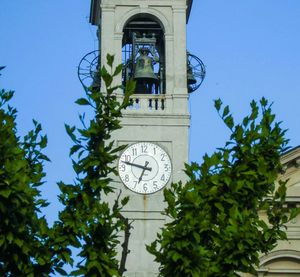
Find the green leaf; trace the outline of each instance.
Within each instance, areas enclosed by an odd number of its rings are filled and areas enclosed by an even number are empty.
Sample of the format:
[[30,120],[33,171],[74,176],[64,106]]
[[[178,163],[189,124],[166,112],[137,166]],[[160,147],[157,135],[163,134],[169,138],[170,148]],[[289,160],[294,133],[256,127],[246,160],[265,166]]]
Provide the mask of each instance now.
[[80,149],[82,148],[82,145],[75,145],[71,147],[69,155],[71,156],[75,153]]
[[264,107],[266,107],[268,104],[268,102],[266,98],[264,97],[262,97],[260,101],[260,104]]
[[75,276],[79,276],[85,274],[85,270],[83,269],[77,269],[79,270],[75,270],[71,272],[71,275]]
[[248,116],[244,118],[243,121],[243,126],[246,127],[248,126],[249,122],[249,117]]
[[7,198],[11,195],[12,191],[11,189],[4,189],[0,190],[0,195],[6,198]]
[[40,146],[41,148],[45,148],[47,145],[48,140],[46,135],[41,137]]
[[61,268],[60,267],[56,267],[55,270],[55,271],[61,275],[62,276],[68,276],[67,272]]
[[128,203],[130,198],[129,197],[129,196],[126,197],[121,200],[121,205],[124,206]]
[[103,66],[101,70],[101,75],[103,80],[104,80],[106,88],[108,89],[111,85],[113,80],[112,76],[108,73],[105,67]]
[[13,243],[12,242],[14,238],[13,233],[9,231],[6,235],[6,239],[9,243]]
[[224,212],[224,208],[222,204],[218,202],[216,203],[215,204],[215,205],[218,209],[219,211]]
[[123,64],[121,64],[117,66],[113,74],[114,77],[120,74],[123,68]]
[[76,136],[74,134],[75,129],[74,125],[73,127],[68,126],[70,125],[65,124],[65,128],[67,133],[73,141],[76,141]]
[[227,116],[224,120],[224,122],[228,128],[233,129],[234,124],[233,117],[231,116]]
[[221,99],[216,99],[218,100],[214,100],[214,105],[217,111],[220,111],[222,104],[222,103]]
[[111,67],[112,67],[114,60],[114,55],[107,54],[106,58],[107,60],[107,64]]
[[75,103],[79,105],[91,105],[89,101],[85,98],[80,98],[76,100]]
[[182,257],[176,252],[174,254],[173,252],[172,259],[175,263],[176,262]]
[[222,118],[224,118],[229,114],[230,110],[229,111],[229,106],[228,105],[226,106],[225,107],[223,111]]
[[290,214],[289,221],[290,221],[295,218],[300,214],[300,208],[292,208]]

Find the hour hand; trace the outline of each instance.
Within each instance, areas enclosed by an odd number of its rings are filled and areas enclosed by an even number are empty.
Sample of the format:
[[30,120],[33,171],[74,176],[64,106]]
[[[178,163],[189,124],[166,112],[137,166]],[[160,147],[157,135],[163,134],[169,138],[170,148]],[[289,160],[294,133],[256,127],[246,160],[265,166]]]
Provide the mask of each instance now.
[[145,172],[146,168],[146,167],[149,163],[147,160],[145,163],[145,166],[139,178],[138,182],[139,184],[142,180],[142,178]]
[[152,168],[151,167],[147,167],[145,164],[145,166],[138,164],[133,163],[126,161],[121,161],[124,163],[128,165],[134,166],[138,168],[140,168],[144,170],[152,171]]

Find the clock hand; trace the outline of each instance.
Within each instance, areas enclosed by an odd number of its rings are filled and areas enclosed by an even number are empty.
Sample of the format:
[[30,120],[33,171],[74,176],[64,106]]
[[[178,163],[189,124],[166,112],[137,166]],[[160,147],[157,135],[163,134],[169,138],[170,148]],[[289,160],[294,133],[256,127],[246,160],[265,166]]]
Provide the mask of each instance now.
[[147,161],[146,160],[145,165],[141,174],[139,178],[138,183],[140,183],[140,181],[141,181],[147,167],[147,165],[150,163]]
[[[125,161],[121,161],[124,163],[128,165],[130,165],[140,168],[144,170],[152,171],[152,168],[150,167],[146,167],[146,165],[144,166],[137,164]],[[148,166],[149,162],[147,162],[147,164]]]

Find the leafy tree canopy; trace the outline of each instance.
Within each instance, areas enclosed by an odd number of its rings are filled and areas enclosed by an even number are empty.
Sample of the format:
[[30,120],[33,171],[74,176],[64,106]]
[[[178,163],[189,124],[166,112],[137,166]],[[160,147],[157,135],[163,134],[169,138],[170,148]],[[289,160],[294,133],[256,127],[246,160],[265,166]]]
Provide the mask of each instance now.
[[275,122],[275,117],[266,99],[262,98],[259,104],[255,101],[251,101],[251,114],[243,119],[242,123],[235,125],[234,120],[227,105],[223,109],[221,100],[215,100],[215,106],[220,116],[231,132],[230,140],[226,144],[211,155],[204,155],[202,164],[193,163],[186,166],[185,171],[190,180],[185,184],[177,183],[164,191],[165,200],[168,204],[165,213],[171,220],[162,230],[155,241],[146,249],[155,256],[156,261],[160,263],[159,276],[190,277],[221,277],[239,276],[237,272],[255,273],[255,267],[259,265],[259,253],[267,253],[274,248],[279,239],[287,239],[284,230],[285,224],[300,212],[296,209],[289,210],[285,205],[286,183],[281,181],[275,187],[275,182],[281,169],[280,156],[285,150],[288,142],[285,138],[285,131],[281,129],[279,122]]
[[[84,116],[80,114],[81,128],[66,125],[66,130],[74,144],[70,151],[71,156],[77,154],[76,159],[73,159],[73,167],[77,177],[74,184],[58,183],[61,191],[59,198],[65,208],[59,215],[59,220],[54,226],[56,238],[53,243],[60,251],[59,257],[67,263],[74,264],[71,258],[72,248],[78,248],[81,259],[72,273],[73,276],[120,276],[119,263],[116,258],[117,252],[116,248],[119,243],[118,236],[119,231],[125,229],[125,222],[120,213],[123,206],[128,202],[128,197],[121,200],[117,197],[112,208],[106,200],[108,194],[114,192],[112,184],[112,176],[117,174],[114,161],[124,146],[117,147],[111,139],[112,132],[121,128],[120,122],[121,112],[129,103],[129,96],[133,93],[135,86],[133,81],[126,83],[124,102],[120,103],[116,98],[115,92],[121,86],[113,86],[113,78],[122,72],[122,64],[113,69],[113,56],[107,55],[107,62],[111,72],[109,72],[103,66],[100,73],[106,89],[103,93],[93,89],[87,90],[85,98],[81,98],[76,101],[77,105],[87,106],[93,110],[95,116],[90,120],[86,120]],[[60,274],[67,274],[61,270]]]
[[[41,125],[33,120],[34,128],[25,137],[21,138],[17,135],[16,119],[17,113],[16,109],[7,104],[13,96],[14,92],[10,91],[6,91],[2,89],[0,92],[0,276],[47,276],[51,271],[50,265],[52,254],[47,245],[48,241],[48,227],[45,220],[39,213],[41,208],[47,205],[46,201],[41,198],[39,188],[43,183],[43,178],[45,174],[43,170],[43,162],[49,159],[42,153],[42,149],[46,147],[48,137],[41,135]],[[4,68],[0,66],[0,71]]]
[[[77,177],[73,184],[58,183],[61,192],[59,199],[65,208],[59,213],[59,218],[50,229],[47,224],[46,220],[38,214],[48,204],[41,198],[38,187],[43,184],[42,180],[45,175],[43,168],[43,162],[49,159],[41,152],[47,143],[47,137],[40,135],[41,125],[34,121],[34,130],[30,131],[23,139],[17,136],[16,119],[17,111],[6,103],[13,97],[13,92],[0,90],[0,276],[48,276],[52,274],[68,275],[64,268],[66,264],[73,265],[74,252],[79,254],[81,261],[76,264],[76,269],[71,272],[71,276],[121,276],[125,269],[125,265],[120,266],[116,256],[117,252],[116,248],[119,243],[118,235],[119,231],[130,227],[120,212],[122,208],[127,202],[128,198],[121,199],[117,196],[112,208],[105,199],[107,195],[114,192],[112,185],[112,177],[116,172],[114,162],[123,147],[116,147],[111,138],[112,132],[120,128],[121,111],[129,104],[129,97],[133,92],[136,84],[132,81],[127,83],[125,90],[125,96],[122,103],[117,100],[115,93],[121,86],[113,86],[113,78],[122,72],[122,65],[113,68],[114,56],[107,55],[107,62],[110,72],[103,67],[99,73],[103,80],[105,91],[101,92],[91,88],[86,91],[86,97],[76,100],[77,105],[87,106],[94,111],[94,117],[90,120],[86,120],[82,114],[80,118],[82,128],[66,125],[66,130],[74,144],[69,152],[71,156],[78,155],[73,160],[73,167]],[[121,259],[125,263],[126,257]],[[128,253],[125,248],[124,255]]]

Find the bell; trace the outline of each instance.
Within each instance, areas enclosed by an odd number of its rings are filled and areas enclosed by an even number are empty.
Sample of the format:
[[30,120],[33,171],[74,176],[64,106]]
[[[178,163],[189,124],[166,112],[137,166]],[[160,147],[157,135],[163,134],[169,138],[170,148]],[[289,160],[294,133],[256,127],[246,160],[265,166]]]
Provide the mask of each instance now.
[[153,67],[153,60],[152,58],[148,56],[149,52],[149,50],[145,48],[142,48],[138,51],[140,52],[140,56],[137,58],[135,68],[134,79],[138,80],[136,81],[143,80],[147,81],[156,82],[158,79],[159,78],[155,75]]
[[187,67],[187,84],[189,85],[193,85],[193,84],[197,83],[197,81],[193,73],[192,67],[188,64]]
[[92,90],[100,91],[101,85],[101,79],[100,72],[98,71],[96,71],[92,73],[92,78],[93,80],[91,86]]

